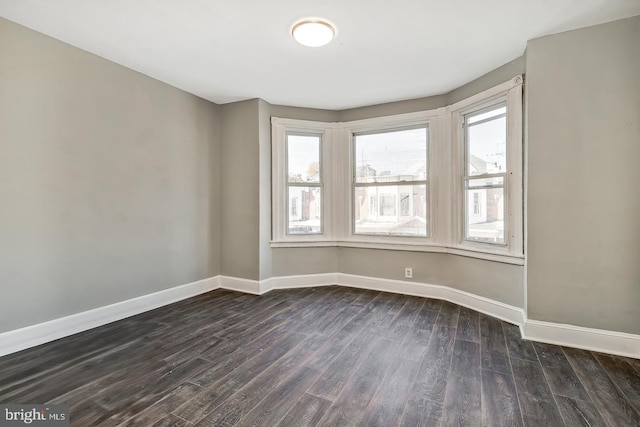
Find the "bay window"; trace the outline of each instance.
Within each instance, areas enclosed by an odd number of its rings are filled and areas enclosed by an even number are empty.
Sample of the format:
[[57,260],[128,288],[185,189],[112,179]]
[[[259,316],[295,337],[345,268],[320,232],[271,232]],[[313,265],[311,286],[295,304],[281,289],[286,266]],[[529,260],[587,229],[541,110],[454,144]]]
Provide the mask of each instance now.
[[517,76],[512,80],[452,105],[433,110],[347,122],[330,123],[272,118],[272,220],[273,226],[272,247],[324,246],[342,246],[450,253],[516,264],[523,264],[522,131],[522,76]]

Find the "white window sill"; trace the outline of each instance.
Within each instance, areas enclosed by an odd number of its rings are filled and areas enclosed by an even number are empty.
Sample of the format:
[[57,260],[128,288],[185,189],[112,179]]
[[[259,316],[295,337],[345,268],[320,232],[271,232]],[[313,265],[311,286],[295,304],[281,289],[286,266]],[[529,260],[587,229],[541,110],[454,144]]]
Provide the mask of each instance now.
[[365,242],[355,241],[271,241],[271,248],[292,248],[315,247],[339,247],[392,250],[420,252],[441,253],[445,253],[474,258],[515,265],[524,265],[524,256],[511,254],[504,251],[498,251],[482,250],[475,248],[455,247],[429,244],[393,243]]

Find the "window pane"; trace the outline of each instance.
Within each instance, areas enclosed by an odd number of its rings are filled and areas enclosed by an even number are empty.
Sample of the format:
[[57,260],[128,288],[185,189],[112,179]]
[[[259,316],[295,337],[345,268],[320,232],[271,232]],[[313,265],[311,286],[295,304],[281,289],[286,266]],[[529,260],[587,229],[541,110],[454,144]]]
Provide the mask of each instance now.
[[[505,244],[504,227],[504,187],[490,188],[482,188],[482,183],[470,182],[466,191],[466,239],[500,244]],[[470,180],[473,181],[486,181],[484,180]]]
[[[467,129],[467,175],[471,176],[474,175],[497,173],[502,173],[506,171],[506,138],[507,132],[505,116],[498,116],[488,121],[476,124],[468,124]],[[503,110],[507,107],[500,107],[495,110],[475,116],[474,119]]]
[[288,234],[318,234],[322,232],[321,217],[322,213],[321,194],[321,187],[307,187],[289,186],[288,212]]
[[427,237],[427,223],[426,219],[427,207],[427,185],[377,186],[355,187],[355,204],[354,208],[355,220],[355,234],[370,234]]
[[321,137],[318,135],[301,135],[287,134],[287,170],[289,182],[302,183],[300,182],[320,183],[320,145]]
[[501,115],[506,114],[506,106],[502,106],[496,108],[489,111],[478,113],[472,113],[467,116],[467,123],[472,124],[483,120]]
[[481,188],[496,187],[504,187],[504,176],[499,176],[497,177],[487,178],[471,179],[467,180],[467,188],[471,189],[472,187],[477,189]]
[[400,130],[370,134],[354,135],[355,155],[354,162],[355,182],[360,183],[407,181],[425,180],[427,175],[427,127]]

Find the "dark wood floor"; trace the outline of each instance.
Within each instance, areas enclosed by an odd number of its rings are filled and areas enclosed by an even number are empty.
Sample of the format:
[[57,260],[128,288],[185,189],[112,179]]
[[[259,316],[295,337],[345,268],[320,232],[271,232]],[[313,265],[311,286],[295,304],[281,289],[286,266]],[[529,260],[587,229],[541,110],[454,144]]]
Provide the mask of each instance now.
[[0,359],[0,403],[65,403],[71,406],[72,426],[232,425],[287,426],[428,426],[432,425],[507,426],[640,426],[640,361],[521,340],[517,327],[450,303],[415,297],[337,287],[273,291],[261,297],[219,290]]

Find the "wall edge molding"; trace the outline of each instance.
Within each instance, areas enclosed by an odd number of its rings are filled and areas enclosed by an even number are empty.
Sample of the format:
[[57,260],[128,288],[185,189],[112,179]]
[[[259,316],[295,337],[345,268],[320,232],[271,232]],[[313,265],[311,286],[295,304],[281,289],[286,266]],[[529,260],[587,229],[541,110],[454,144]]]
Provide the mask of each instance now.
[[339,285],[337,278],[337,273],[323,273],[321,274],[300,275],[282,276],[276,276],[261,281],[260,284],[262,294],[277,289],[287,289],[324,286]]
[[0,357],[33,347],[68,336],[98,327],[167,305],[220,288],[219,276],[215,276],[141,296],[59,318],[33,325],[5,332],[0,333]]
[[220,288],[234,291],[258,295],[262,294],[260,282],[256,280],[221,275],[216,277],[220,278],[219,279]]
[[365,289],[370,289],[436,299],[448,301],[494,317],[516,325],[521,325],[524,319],[524,310],[520,308],[464,291],[441,285],[436,285],[419,282],[413,282],[389,279],[385,279],[338,273],[338,284],[340,285]]
[[521,329],[523,338],[529,340],[598,352],[633,358],[640,359],[640,335],[578,326],[527,319]]

